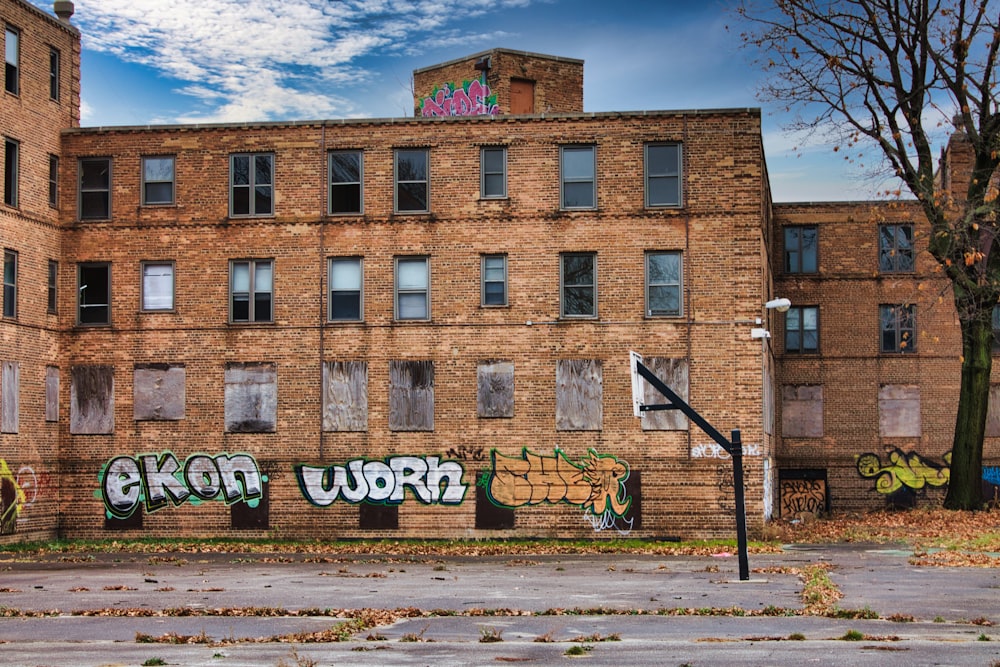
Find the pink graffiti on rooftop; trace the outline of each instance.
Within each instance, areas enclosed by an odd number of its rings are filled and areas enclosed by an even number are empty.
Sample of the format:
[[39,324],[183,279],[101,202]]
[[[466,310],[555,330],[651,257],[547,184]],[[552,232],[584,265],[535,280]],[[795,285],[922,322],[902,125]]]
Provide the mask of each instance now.
[[464,82],[462,87],[454,87],[454,84],[445,84],[435,91],[433,95],[425,98],[421,102],[421,112],[423,117],[451,116],[500,115],[500,109],[496,102],[496,95],[492,94],[489,85],[476,80]]

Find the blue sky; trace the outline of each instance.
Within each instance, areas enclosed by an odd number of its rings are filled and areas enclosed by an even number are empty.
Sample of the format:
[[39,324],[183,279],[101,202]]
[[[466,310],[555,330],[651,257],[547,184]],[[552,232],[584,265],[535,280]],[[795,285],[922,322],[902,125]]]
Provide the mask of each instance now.
[[[584,59],[586,112],[762,107],[765,147],[775,201],[817,201],[871,198],[886,185],[873,182],[829,145],[807,144],[781,130],[784,118],[754,96],[760,74],[751,68],[749,54],[741,50],[728,1],[482,0],[75,0],[74,24],[82,31],[82,125],[97,126],[403,116],[412,114],[411,70],[497,47]],[[51,13],[50,0],[30,0]]]

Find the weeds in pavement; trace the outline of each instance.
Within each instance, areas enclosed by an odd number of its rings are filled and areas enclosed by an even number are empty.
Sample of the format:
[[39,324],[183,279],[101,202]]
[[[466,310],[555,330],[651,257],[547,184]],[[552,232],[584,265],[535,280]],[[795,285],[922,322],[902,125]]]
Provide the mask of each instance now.
[[503,641],[502,634],[502,630],[496,628],[491,626],[484,626],[480,628],[480,634],[479,643],[494,643]]

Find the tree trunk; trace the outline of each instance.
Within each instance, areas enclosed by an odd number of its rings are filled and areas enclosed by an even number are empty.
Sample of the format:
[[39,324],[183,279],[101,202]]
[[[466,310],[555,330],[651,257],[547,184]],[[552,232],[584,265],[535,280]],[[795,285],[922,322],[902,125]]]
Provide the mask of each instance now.
[[982,448],[989,402],[993,336],[990,312],[971,314],[960,319],[963,343],[963,355],[959,400],[951,458],[949,487],[944,503],[944,508],[959,510],[982,510]]

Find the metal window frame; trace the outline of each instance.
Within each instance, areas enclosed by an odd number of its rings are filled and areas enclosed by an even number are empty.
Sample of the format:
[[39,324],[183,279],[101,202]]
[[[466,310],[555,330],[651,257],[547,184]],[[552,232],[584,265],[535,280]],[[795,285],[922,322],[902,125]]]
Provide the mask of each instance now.
[[[490,253],[481,255],[481,307],[492,308],[505,307],[509,305],[508,256],[503,253]],[[503,277],[502,281],[503,289],[503,302],[498,304],[486,304],[486,287],[488,283],[494,283],[499,281],[488,281],[486,277],[487,263],[488,259],[502,259],[503,263]]]
[[[228,305],[229,315],[228,320],[229,324],[249,325],[275,323],[275,258],[241,258],[229,260],[229,290]],[[233,316],[233,298],[236,293],[233,287],[234,272],[233,267],[239,264],[247,264],[249,273],[248,298],[248,319],[235,320]],[[269,264],[271,272],[271,288],[268,292],[255,290],[256,267],[262,264]],[[255,296],[259,293],[270,293],[270,317],[266,320],[257,320],[255,310]]]
[[[176,202],[176,155],[150,155],[141,157],[140,172],[141,184],[140,193],[142,206],[173,206]],[[171,178],[168,180],[151,180],[146,178],[146,163],[151,160],[169,160],[171,163]],[[166,201],[150,201],[147,195],[147,185],[154,184],[161,184],[164,183],[170,183],[170,198]]]
[[[21,69],[20,65],[21,53],[21,39],[22,31],[18,28],[8,23],[5,27],[4,47],[5,53],[5,91],[16,96],[20,96],[21,92]],[[17,62],[11,63],[7,58],[7,51],[8,39],[11,34],[16,38],[15,50],[16,49],[15,55]],[[13,66],[14,72],[13,91],[11,88],[10,79],[7,75],[6,68],[8,65]]]
[[58,208],[59,186],[59,175],[60,161],[59,156],[53,154],[49,154],[49,174],[48,172],[49,184],[48,190],[49,206]]
[[[3,195],[5,204],[15,208],[19,206],[20,155],[20,143],[18,140],[4,136],[4,157],[5,161],[4,168],[4,191]],[[12,168],[13,174],[10,173],[11,169],[11,160],[13,163]]]
[[[106,220],[111,219],[113,212],[112,203],[113,161],[110,157],[83,157],[78,160],[78,219],[83,220]],[[104,162],[107,166],[107,180],[105,186],[100,188],[92,188],[86,189],[83,185],[83,179],[84,163],[93,163]],[[101,192],[105,193],[107,204],[107,216],[83,216],[83,194],[86,192]]]
[[[276,176],[275,167],[276,161],[274,152],[243,152],[229,154],[229,217],[236,218],[271,217],[275,216],[275,186]],[[234,161],[239,158],[248,158],[250,162],[248,173],[250,182],[246,186],[242,184],[238,186],[234,183]],[[236,187],[248,189],[249,193],[248,205],[250,210],[246,213],[234,213],[234,193]],[[256,208],[254,192],[259,187],[270,187],[270,210],[266,212],[258,212]],[[267,158],[270,162],[270,171],[271,179],[269,183],[256,183],[256,162],[257,158]]]
[[[77,293],[76,324],[79,326],[109,326],[112,321],[112,305],[111,301],[112,279],[112,266],[111,262],[81,262],[77,264]],[[98,322],[83,322],[80,315],[84,307],[81,296],[83,289],[89,285],[82,284],[83,272],[86,269],[96,269],[101,267],[106,271],[107,277],[107,292],[104,296],[104,303],[87,304],[87,307],[107,307],[107,316],[106,321]]]
[[[647,317],[682,317],[684,312],[684,260],[682,251],[670,251],[650,250],[645,253],[645,312]],[[661,286],[660,282],[655,285],[650,281],[650,258],[659,255],[673,255],[678,257],[679,267],[679,278],[677,283],[678,295],[678,309],[676,313],[667,313],[653,312],[650,306],[650,288],[654,286]],[[669,286],[674,283],[661,283],[665,286]]]
[[[819,354],[821,342],[820,335],[820,310],[818,305],[807,305],[805,306],[796,306],[790,307],[785,316],[785,327],[784,350],[786,354]],[[804,325],[805,313],[808,310],[815,311],[815,322],[816,348],[811,350],[805,349],[804,342],[804,334],[808,331],[814,331],[811,329],[806,329]],[[788,346],[788,335],[790,330],[788,326],[788,312],[797,312],[799,319],[799,326],[794,330],[799,336],[799,344],[797,348],[793,349]]]
[[[817,225],[788,225],[783,228],[782,236],[783,252],[783,267],[785,274],[803,274],[810,275],[818,273],[819,267],[819,229]],[[805,253],[803,249],[802,233],[807,230],[811,230],[815,232],[817,241],[814,253],[814,261],[816,269],[811,271],[807,271],[803,268],[805,263],[804,261]],[[790,266],[789,257],[789,245],[788,241],[789,235],[793,230],[796,234],[795,247],[798,257],[797,267],[794,268]]]
[[[597,189],[597,144],[568,144],[559,147],[560,193],[560,210],[598,210]],[[585,149],[590,150],[592,161],[591,179],[570,179],[565,176],[564,164],[566,151],[577,151]],[[565,199],[565,184],[570,183],[587,183],[591,183],[592,205],[588,206],[567,206]]]
[[[911,354],[916,353],[916,339],[917,329],[915,304],[879,304],[879,353],[884,354]],[[884,326],[886,319],[886,309],[892,309],[891,314],[893,318],[894,349],[886,349],[883,344],[884,340],[883,334],[890,330]],[[909,334],[906,347],[902,347],[903,338],[905,333]],[[907,327],[902,326],[904,316],[909,322],[911,326]]]
[[58,274],[59,262],[56,260],[48,260],[47,279],[47,314],[57,314],[58,310]]
[[[644,204],[646,208],[680,208],[684,207],[683,178],[683,166],[684,152],[682,142],[648,142],[644,147]],[[673,147],[677,147],[677,161],[675,173],[652,174],[649,165],[649,150],[661,147]],[[678,185],[678,197],[676,203],[651,203],[650,198],[650,183],[652,178],[676,178]]]
[[[176,305],[176,268],[174,260],[144,260],[140,262],[139,278],[140,282],[140,312],[174,312]],[[147,307],[146,302],[146,291],[145,286],[146,268],[153,266],[170,266],[171,285],[170,306],[166,308],[155,308]]]
[[[363,256],[335,256],[328,258],[327,267],[327,320],[330,322],[360,322],[364,321],[364,307],[365,303],[364,294],[364,260]],[[348,261],[355,261],[357,262],[361,278],[361,283],[358,290],[359,308],[359,316],[356,318],[348,318],[334,317],[333,310],[333,296],[334,292],[340,292],[355,291],[336,288],[333,283],[333,266],[334,262],[345,262]]]
[[[910,223],[885,223],[878,226],[878,269],[880,273],[907,274],[915,272],[915,257],[913,243],[914,225]],[[904,249],[911,265],[908,269],[899,269],[899,259],[902,255],[897,241],[899,229],[909,229],[909,247]],[[892,236],[892,248],[885,248],[892,251],[890,267],[882,267],[883,247],[882,243],[884,238],[883,231],[886,227],[894,230]]]
[[[394,321],[430,321],[431,317],[431,271],[429,255],[394,256]],[[401,261],[413,261],[415,260],[423,260],[425,268],[425,287],[421,290],[414,289],[408,290],[401,290],[399,284],[399,265]],[[425,304],[425,318],[405,318],[400,316],[399,297],[403,294],[420,294],[424,294]]]
[[[430,172],[431,165],[430,158],[430,149],[423,147],[406,147],[404,148],[395,148],[393,156],[393,213],[398,214],[424,214],[430,212],[431,195]],[[401,181],[399,177],[399,155],[404,152],[413,153],[419,152],[424,154],[425,161],[425,179]],[[426,204],[423,210],[399,210],[399,186],[405,183],[424,183]]]
[[[560,301],[560,319],[598,319],[598,265],[596,252],[563,252],[559,257],[560,283],[559,287]],[[567,314],[566,309],[565,263],[567,258],[584,256],[592,258],[592,270],[590,286],[593,292],[593,312],[586,314]],[[586,285],[579,284],[570,287],[585,287]]]
[[[328,151],[327,162],[328,192],[327,213],[330,215],[362,215],[364,212],[364,151],[360,149],[338,149]],[[358,155],[359,167],[358,181],[334,181],[332,163],[334,154],[354,154]],[[359,209],[356,211],[332,211],[333,199],[333,189],[337,186],[351,186],[356,185],[359,191]]]
[[[480,195],[481,199],[506,199],[508,196],[508,152],[506,146],[481,146],[480,151]],[[502,168],[500,172],[488,171],[486,167],[486,153],[496,151],[500,152],[502,156]],[[486,179],[488,175],[498,175],[502,176],[502,192],[499,194],[491,194],[486,192]]]
[[49,45],[49,60],[50,78],[49,95],[51,101],[59,102],[61,95],[61,75],[62,71],[61,58],[61,51],[54,46]]
[[[5,318],[16,319],[18,315],[17,300],[17,288],[19,267],[18,264],[18,252],[12,249],[5,248],[3,258],[3,304],[2,316]],[[7,278],[8,266],[13,266],[11,282],[8,282]],[[8,299],[8,287],[12,298]]]

